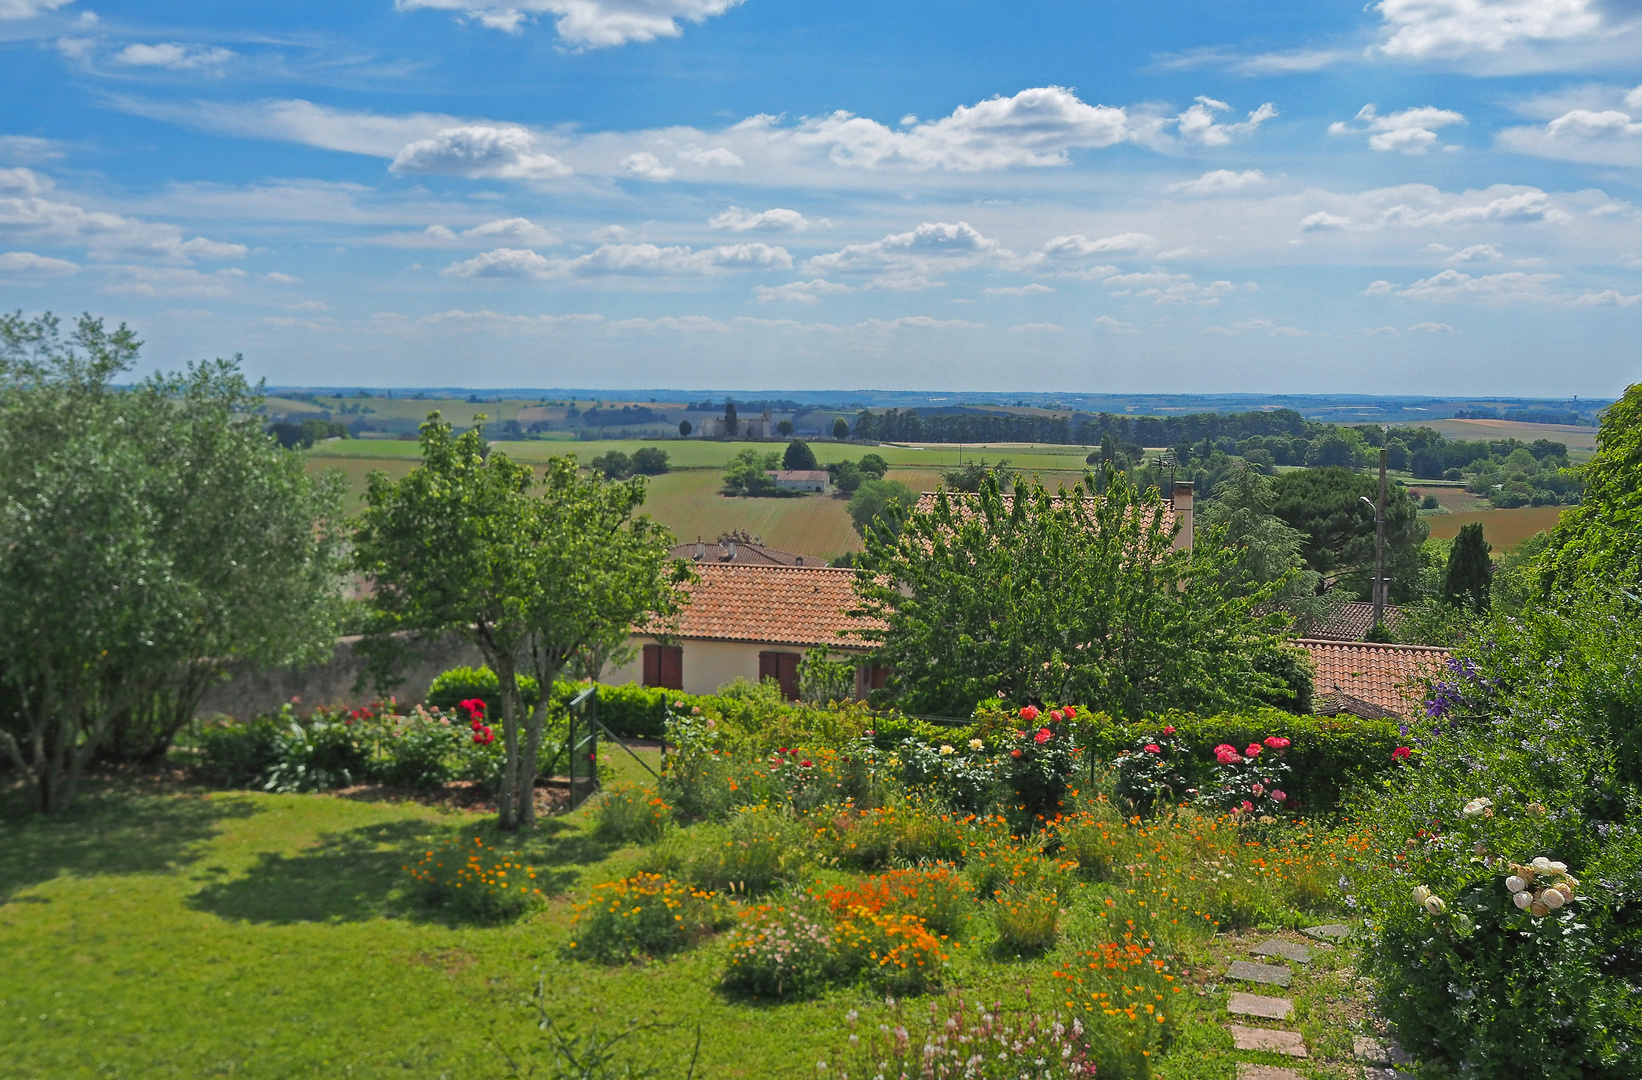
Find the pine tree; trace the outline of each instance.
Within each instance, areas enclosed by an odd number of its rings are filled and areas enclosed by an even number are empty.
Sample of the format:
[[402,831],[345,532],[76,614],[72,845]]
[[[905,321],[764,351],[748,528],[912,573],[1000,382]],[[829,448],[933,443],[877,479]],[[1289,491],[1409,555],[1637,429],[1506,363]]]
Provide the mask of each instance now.
[[1443,594],[1448,603],[1458,606],[1464,604],[1479,613],[1486,611],[1490,605],[1493,568],[1490,556],[1491,547],[1484,539],[1482,522],[1475,522],[1462,527],[1451,548]]

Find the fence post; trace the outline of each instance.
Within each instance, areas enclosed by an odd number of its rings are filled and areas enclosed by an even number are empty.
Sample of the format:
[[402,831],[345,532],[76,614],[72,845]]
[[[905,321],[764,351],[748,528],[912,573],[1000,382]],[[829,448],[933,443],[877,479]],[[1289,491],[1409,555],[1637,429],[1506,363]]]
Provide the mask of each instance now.
[[577,695],[569,704],[568,744],[569,756],[568,770],[570,789],[570,809],[574,810],[595,793],[598,784],[597,763],[597,741],[598,725],[596,713],[597,689],[596,683]]

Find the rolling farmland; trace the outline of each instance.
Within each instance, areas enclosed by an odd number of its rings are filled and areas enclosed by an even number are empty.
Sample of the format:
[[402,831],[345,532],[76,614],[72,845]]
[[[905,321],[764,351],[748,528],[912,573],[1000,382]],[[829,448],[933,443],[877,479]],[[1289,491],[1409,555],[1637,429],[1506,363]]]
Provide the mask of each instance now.
[[1430,527],[1430,536],[1439,539],[1453,539],[1463,525],[1481,521],[1484,528],[1484,537],[1496,553],[1507,551],[1534,534],[1555,527],[1563,507],[1549,506],[1452,513],[1423,518]]

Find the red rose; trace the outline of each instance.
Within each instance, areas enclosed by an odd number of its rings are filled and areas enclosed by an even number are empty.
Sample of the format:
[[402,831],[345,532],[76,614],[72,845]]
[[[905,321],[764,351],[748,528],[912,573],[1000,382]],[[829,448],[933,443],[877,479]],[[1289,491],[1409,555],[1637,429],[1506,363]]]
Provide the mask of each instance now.
[[1040,745],[1046,742],[1052,737],[1052,733],[1048,727],[1043,727],[1034,735],[1034,741]]
[[1070,706],[1066,706],[1063,710],[1066,719],[1075,719],[1077,715],[1075,707]]
[[1403,761],[1408,760],[1411,756],[1412,751],[1407,747],[1398,747],[1393,751],[1392,756],[1395,761]]
[[811,760],[805,759],[799,763],[801,768],[808,768],[812,767]]
[[1162,731],[1162,735],[1166,737],[1174,735],[1177,729],[1172,726],[1166,726]]
[[1145,752],[1156,754],[1161,753],[1161,748],[1156,744],[1147,744],[1144,748]]
[[1245,756],[1252,758],[1257,757],[1262,751],[1262,747],[1258,744],[1251,743],[1244,752]]
[[1274,750],[1287,748],[1290,744],[1290,740],[1277,736],[1266,737],[1264,741],[1265,746]]
[[1017,759],[1021,757],[1023,753],[1021,749],[1017,748],[1011,751],[1011,756]]
[[1020,717],[1030,722],[1035,720],[1040,714],[1038,709],[1035,706],[1029,705],[1021,709],[1019,713]]
[[1058,710],[1050,712],[1051,721],[1059,723],[1064,720],[1064,716],[1062,712]]

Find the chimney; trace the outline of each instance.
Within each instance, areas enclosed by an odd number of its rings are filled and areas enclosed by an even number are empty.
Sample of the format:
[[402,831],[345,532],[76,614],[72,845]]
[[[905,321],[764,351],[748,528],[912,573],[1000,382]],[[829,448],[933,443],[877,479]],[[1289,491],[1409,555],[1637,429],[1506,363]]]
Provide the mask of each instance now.
[[1190,551],[1193,547],[1193,483],[1188,481],[1175,481],[1171,503],[1179,528],[1175,537],[1173,546],[1177,549]]
[[733,562],[736,556],[737,548],[737,542],[733,539],[726,540],[727,561]]
[[696,557],[696,561],[704,561],[706,554],[706,546],[698,534],[698,540]]

